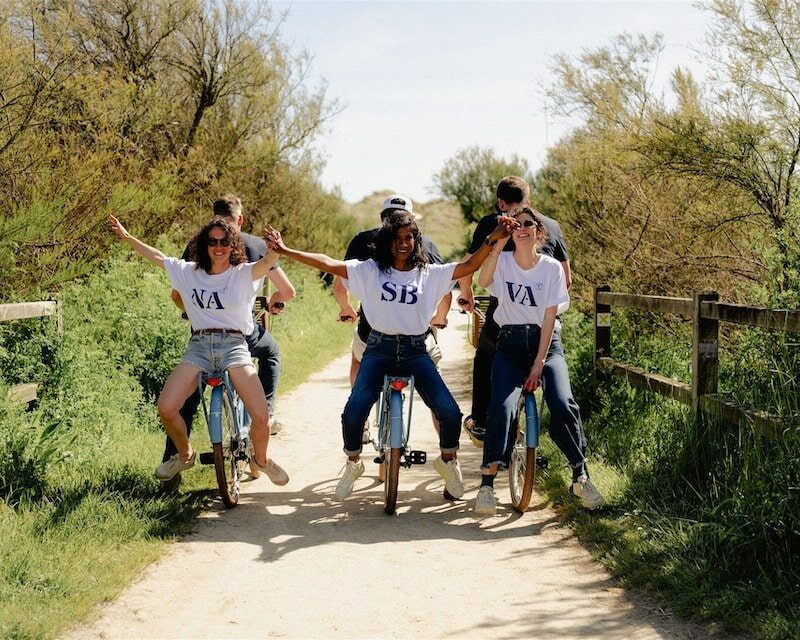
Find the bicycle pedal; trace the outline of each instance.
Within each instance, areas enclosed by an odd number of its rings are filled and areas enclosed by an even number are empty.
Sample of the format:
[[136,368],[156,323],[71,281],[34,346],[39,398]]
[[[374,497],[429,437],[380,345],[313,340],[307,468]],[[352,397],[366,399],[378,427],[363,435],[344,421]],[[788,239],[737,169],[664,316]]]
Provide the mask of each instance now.
[[201,464],[208,465],[214,465],[214,456],[213,452],[202,452],[199,456],[199,460]]
[[376,456],[373,461],[376,464],[382,464],[385,462],[385,458],[382,456]]
[[425,464],[427,460],[427,452],[420,450],[411,450],[406,455],[407,465],[418,465]]
[[549,458],[545,456],[541,456],[537,455],[536,460],[536,464],[538,468],[543,469],[547,469],[549,466]]

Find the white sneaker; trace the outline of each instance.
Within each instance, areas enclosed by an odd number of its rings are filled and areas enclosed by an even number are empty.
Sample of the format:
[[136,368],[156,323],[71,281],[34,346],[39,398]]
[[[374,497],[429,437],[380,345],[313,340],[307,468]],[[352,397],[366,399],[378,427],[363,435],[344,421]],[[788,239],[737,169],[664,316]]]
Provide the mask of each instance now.
[[171,479],[182,471],[190,468],[194,466],[196,458],[196,451],[192,455],[187,461],[182,461],[177,453],[172,456],[156,468],[154,474],[157,479],[163,481],[167,481]]
[[463,496],[465,491],[459,461],[455,459],[445,462],[440,455],[434,463],[434,468],[445,481],[445,490],[454,498],[459,499]]
[[493,488],[489,486],[481,486],[478,492],[473,510],[476,515],[486,516],[490,516],[496,513],[497,500]]
[[604,504],[604,498],[594,485],[589,477],[585,475],[581,475],[578,480],[571,484],[570,492],[579,499],[583,507],[590,510],[598,508]]
[[343,500],[350,496],[353,490],[355,481],[364,473],[365,468],[362,460],[355,462],[348,460],[345,467],[344,472],[337,485],[335,490],[335,494],[338,499]]

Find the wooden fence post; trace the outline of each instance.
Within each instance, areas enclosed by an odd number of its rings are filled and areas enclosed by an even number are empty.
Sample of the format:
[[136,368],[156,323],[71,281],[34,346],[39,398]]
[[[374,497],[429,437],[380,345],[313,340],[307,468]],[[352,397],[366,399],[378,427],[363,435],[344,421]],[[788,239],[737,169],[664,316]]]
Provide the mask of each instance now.
[[595,286],[594,304],[595,308],[595,317],[594,340],[595,349],[594,356],[594,363],[597,367],[597,359],[604,357],[611,357],[611,305],[598,303],[598,293],[611,291],[611,287],[608,285]]
[[692,407],[696,417],[700,418],[702,396],[716,394],[718,387],[718,369],[719,321],[714,319],[701,318],[701,304],[705,302],[715,302],[719,300],[719,293],[711,291],[695,293],[693,297],[693,313],[692,317],[693,327],[692,358]]

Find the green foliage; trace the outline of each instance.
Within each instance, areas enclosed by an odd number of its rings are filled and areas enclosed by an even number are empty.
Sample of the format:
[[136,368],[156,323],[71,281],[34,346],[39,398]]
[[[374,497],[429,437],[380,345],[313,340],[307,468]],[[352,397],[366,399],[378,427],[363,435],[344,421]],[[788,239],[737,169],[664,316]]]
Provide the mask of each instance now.
[[[19,324],[22,336],[31,337],[38,327],[45,335],[39,340],[53,348],[38,405],[32,412],[0,400],[0,558],[0,637],[51,637],[88,614],[94,604],[114,596],[146,564],[163,552],[165,541],[188,530],[202,505],[216,492],[212,469],[200,469],[186,476],[182,494],[161,494],[151,473],[164,447],[164,435],[152,400],[183,352],[187,341],[187,327],[169,298],[169,286],[162,272],[126,251],[109,257],[103,268],[62,291],[64,336],[50,336],[48,326]],[[351,334],[351,327],[335,321],[337,306],[315,271],[289,264],[287,270],[298,290],[298,297],[287,304],[285,315],[274,318],[273,330],[282,347],[283,365],[280,394],[302,381],[331,358],[343,352]],[[207,433],[196,420],[192,439],[201,451],[207,447]],[[17,345],[12,328],[19,323],[8,323],[4,346],[10,354]],[[176,253],[184,244],[162,238],[156,243],[169,253]],[[39,347],[26,356],[34,363]],[[91,580],[86,580],[86,565],[92,566]],[[30,363],[29,369],[38,375],[42,371]]]
[[460,150],[453,157],[446,161],[444,166],[433,178],[439,194],[444,198],[455,202],[460,206],[463,217],[468,223],[477,221],[494,210],[497,185],[504,176],[516,175],[530,180],[528,165],[526,161],[515,154],[508,159],[498,157],[493,149],[483,149],[476,146]]
[[[748,329],[723,334],[720,380],[721,392],[736,401],[783,415],[789,426],[782,441],[770,441],[753,429],[710,420],[696,422],[687,407],[593,371],[592,321],[567,314],[564,328],[574,389],[583,415],[592,455],[611,465],[625,477],[606,517],[568,511],[567,516],[584,538],[598,544],[607,565],[630,585],[645,586],[664,595],[678,611],[704,619],[716,619],[735,629],[751,629],[761,638],[793,637],[800,632],[800,613],[797,608],[800,579],[800,501],[797,494],[800,483],[796,462],[800,452],[800,430],[798,426],[798,344],[792,335]],[[663,375],[688,380],[689,343],[686,326],[660,327],[644,312],[614,313],[614,357]]]

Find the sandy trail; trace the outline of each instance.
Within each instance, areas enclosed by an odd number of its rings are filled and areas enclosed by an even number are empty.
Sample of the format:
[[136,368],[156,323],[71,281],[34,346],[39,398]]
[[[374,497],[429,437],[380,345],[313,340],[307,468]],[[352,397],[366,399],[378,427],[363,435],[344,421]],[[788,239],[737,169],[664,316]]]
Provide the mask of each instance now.
[[[535,495],[531,511],[522,516],[510,509],[506,479],[498,480],[497,492],[502,505],[497,515],[486,520],[472,516],[470,506],[479,485],[479,453],[463,435],[460,457],[467,487],[466,501],[449,503],[442,499],[443,483],[432,467],[438,449],[428,410],[415,402],[411,446],[428,450],[429,464],[401,470],[397,516],[386,516],[382,509],[382,490],[370,450],[366,470],[349,501],[337,503],[332,492],[343,461],[339,416],[348,394],[349,355],[337,359],[296,390],[280,399],[279,414],[287,429],[271,441],[271,452],[292,477],[286,487],[275,487],[265,478],[247,484],[241,504],[231,511],[218,507],[199,518],[194,533],[180,540],[115,601],[97,608],[95,622],[68,632],[65,638],[560,638],[644,639],[705,637],[708,633],[676,620],[651,606],[635,605],[547,508],[541,508]],[[450,327],[441,333],[443,374],[464,412],[469,411],[469,379],[472,351],[466,340],[466,317],[452,311]]]

